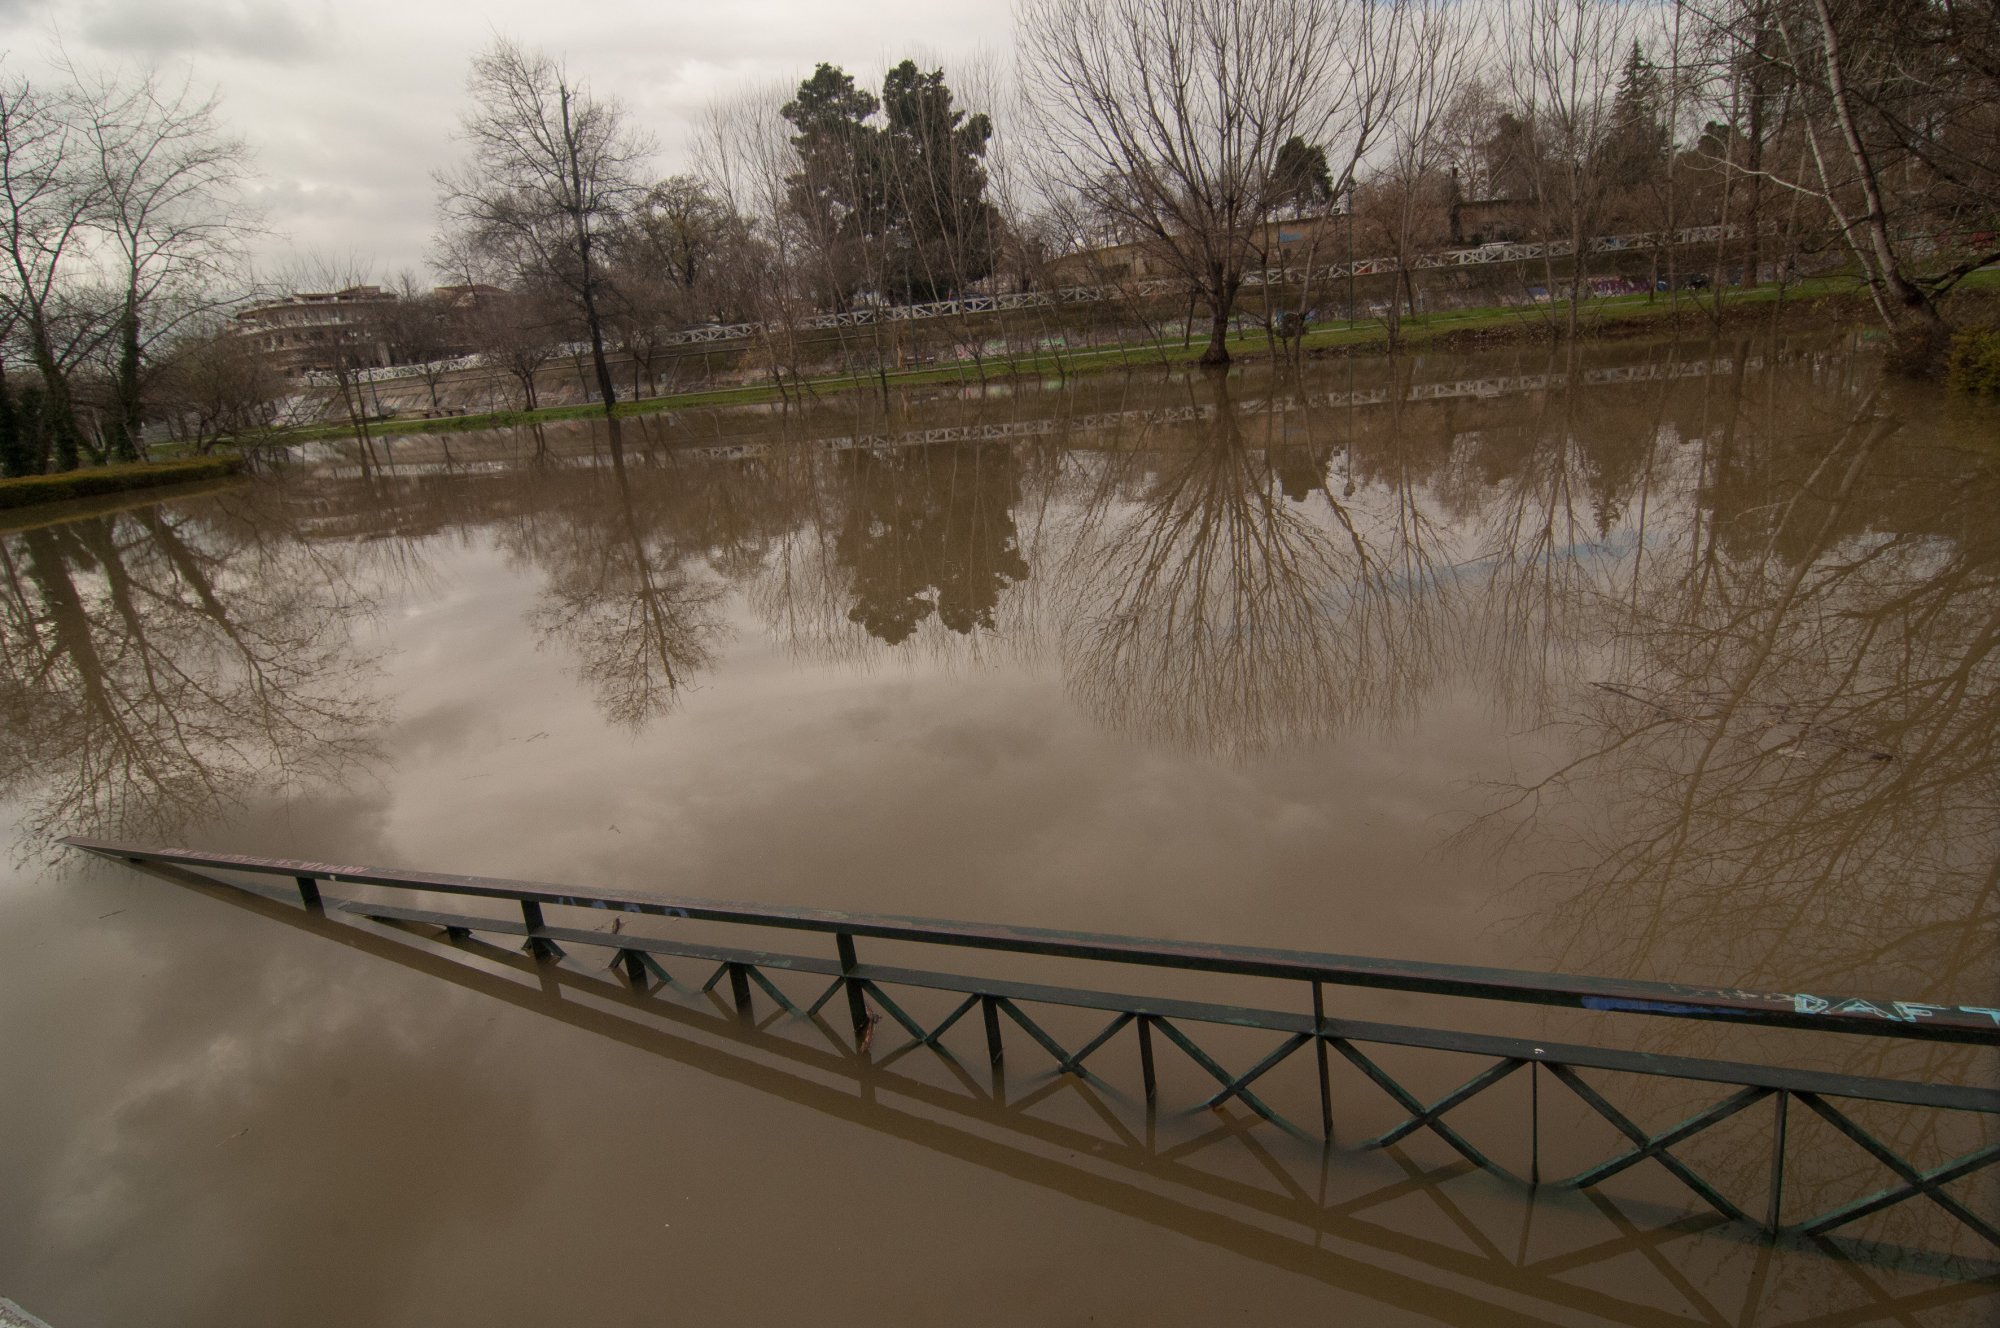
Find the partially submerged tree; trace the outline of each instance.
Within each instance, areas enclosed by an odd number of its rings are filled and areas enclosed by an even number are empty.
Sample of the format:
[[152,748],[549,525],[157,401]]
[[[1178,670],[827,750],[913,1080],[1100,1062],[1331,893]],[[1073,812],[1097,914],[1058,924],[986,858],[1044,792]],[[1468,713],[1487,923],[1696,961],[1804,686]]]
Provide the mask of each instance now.
[[1263,228],[1297,185],[1294,171],[1280,171],[1279,154],[1293,138],[1326,148],[1334,194],[1344,191],[1373,140],[1391,97],[1405,4],[1400,0],[1026,0],[1020,12],[1021,63],[1058,188],[1083,196],[1118,240],[1143,242],[1206,303],[1212,326],[1203,364],[1227,364],[1230,319]]
[[258,221],[241,196],[251,166],[245,142],[223,132],[217,120],[218,96],[197,91],[190,80],[173,86],[149,72],[128,83],[106,77],[85,84],[79,104],[79,133],[87,154],[94,205],[90,217],[104,241],[96,256],[115,297],[115,349],[110,358],[110,408],[105,429],[109,451],[117,460],[136,460],[142,449],[142,383],[148,348],[241,292],[242,245]]
[[71,470],[80,465],[84,443],[72,399],[61,324],[66,291],[60,283],[75,264],[88,222],[99,201],[85,158],[86,147],[76,129],[75,98],[68,90],[50,91],[19,75],[0,80],[0,260],[6,264],[6,280],[0,282],[0,299],[40,379],[38,430],[47,436],[57,470]]
[[[1865,279],[1881,317],[1923,361],[1940,348],[1947,326],[1938,302],[1969,274],[2000,258],[2000,246],[1991,242],[2000,177],[2000,11],[1992,3],[1910,0],[1863,4],[1850,0],[1683,0],[1727,60],[1744,64],[1749,106],[1760,114],[1781,88],[1788,98],[1799,149],[1795,162],[1759,160],[1753,175],[1805,194],[1822,206]],[[1955,233],[1971,237],[1970,245],[1938,244]],[[1752,144],[1761,149],[1764,136],[1760,122]]]
[[464,230],[475,246],[500,257],[524,285],[545,285],[561,291],[574,303],[584,325],[600,399],[608,418],[618,398],[606,357],[609,282],[604,253],[607,231],[643,197],[642,171],[653,150],[649,139],[628,125],[618,102],[597,98],[557,60],[500,39],[474,59],[469,86],[473,104],[461,120],[461,137],[472,149],[469,160],[437,177],[446,224]]

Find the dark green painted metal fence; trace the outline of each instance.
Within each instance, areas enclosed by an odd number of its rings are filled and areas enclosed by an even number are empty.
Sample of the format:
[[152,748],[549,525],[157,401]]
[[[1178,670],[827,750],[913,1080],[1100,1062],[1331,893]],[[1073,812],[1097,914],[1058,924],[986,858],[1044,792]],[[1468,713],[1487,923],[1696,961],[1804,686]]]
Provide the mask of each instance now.
[[[1379,1149],[1426,1131],[1475,1167],[1530,1184],[1589,1190],[1641,1163],[1657,1163],[1722,1218],[1818,1237],[1913,1198],[1923,1198],[1986,1241],[2000,1247],[2000,1231],[1951,1187],[2000,1161],[2000,1145],[1986,1144],[1924,1169],[1855,1120],[1854,1101],[1986,1117],[2000,1112],[2000,1093],[1988,1088],[1693,1058],[1341,1018],[1327,1013],[1327,988],[1355,987],[1904,1040],[2000,1046],[2000,1009],[1798,993],[1751,992],[1289,951],[694,899],[650,897],[572,886],[195,852],[72,838],[73,847],[188,883],[273,896],[273,886],[206,876],[193,868],[287,881],[281,889],[310,910],[440,931],[446,940],[468,944],[476,934],[516,937],[537,963],[561,967],[568,947],[603,950],[634,993],[679,986],[664,961],[692,960],[701,965],[703,993],[726,984],[739,1016],[752,1019],[760,991],[781,1017],[810,1020],[841,997],[856,1046],[867,1055],[879,1009],[909,1036],[890,1058],[925,1048],[944,1054],[941,1038],[977,1010],[986,1058],[1001,1064],[1009,1030],[1041,1051],[1061,1075],[1084,1075],[1127,1033],[1136,1045],[1140,1085],[1149,1104],[1160,1090],[1156,1059],[1163,1043],[1187,1057],[1215,1086],[1193,1106],[1216,1108],[1234,1100],[1278,1128],[1306,1135],[1252,1087],[1307,1046],[1316,1060],[1320,1136],[1332,1139],[1335,1121],[1329,1069],[1335,1058],[1352,1066],[1407,1114],[1362,1146]],[[863,962],[858,942],[914,943],[1297,983],[1298,1008],[1290,1010],[1118,993]],[[1886,1188],[1784,1221],[1785,1159],[1793,1103],[1839,1132],[1895,1179]],[[1675,1153],[1688,1140],[1770,1099],[1768,1194],[1762,1215],[1752,1215]],[[1539,1176],[1539,1098],[1544,1078],[1566,1090],[1626,1140],[1618,1153],[1561,1180]],[[720,923],[831,936],[833,955],[796,954],[624,931],[551,922],[545,910],[588,910],[687,923]],[[1517,1177],[1445,1118],[1524,1069],[1530,1079],[1529,1174]],[[1719,1100],[1663,1131],[1643,1129],[1606,1097],[1604,1073],[1641,1075],[1729,1089]],[[1382,1063],[1385,1046],[1476,1057],[1480,1068],[1451,1091],[1425,1103]],[[320,888],[331,883],[496,900],[519,909],[518,919],[331,897]],[[1229,1071],[1189,1030],[1202,1025],[1275,1032],[1280,1040],[1245,1070]],[[1029,1007],[1067,1007],[1109,1015],[1099,1030],[1071,1049],[1051,1034]],[[888,989],[945,991],[960,997],[948,1014],[926,1027]],[[790,973],[826,980],[810,1001],[773,980]]]

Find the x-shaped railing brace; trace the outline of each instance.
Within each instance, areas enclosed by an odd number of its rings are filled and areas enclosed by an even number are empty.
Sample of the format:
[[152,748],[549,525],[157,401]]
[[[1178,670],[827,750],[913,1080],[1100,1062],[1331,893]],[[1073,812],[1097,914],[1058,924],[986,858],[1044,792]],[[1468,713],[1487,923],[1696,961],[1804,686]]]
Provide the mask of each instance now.
[[1674,1146],[1770,1094],[1769,1088],[1746,1087],[1712,1108],[1654,1136],[1630,1120],[1580,1078],[1571,1067],[1551,1062],[1542,1062],[1553,1075],[1638,1147],[1624,1155],[1560,1183],[1567,1187],[1584,1189],[1648,1157],[1657,1161],[1717,1211],[1731,1220],[1748,1221],[1748,1215],[1669,1151]]
[[2000,1232],[1944,1191],[1943,1186],[2000,1160],[2000,1143],[1979,1149],[1922,1173],[1816,1093],[1797,1091],[1796,1098],[1881,1162],[1904,1182],[1901,1187],[1884,1190],[1800,1224],[1798,1229],[1807,1235],[1819,1235],[1922,1193],[1989,1242],[2000,1246]]
[[1502,1175],[1512,1175],[1482,1153],[1442,1120],[1443,1116],[1529,1062],[1504,1057],[1428,1107],[1407,1091],[1397,1080],[1345,1038],[1328,1037],[1332,1046],[1410,1114],[1409,1118],[1382,1135],[1364,1143],[1365,1149],[1391,1146],[1419,1128],[1428,1129],[1465,1158],[1481,1168]]

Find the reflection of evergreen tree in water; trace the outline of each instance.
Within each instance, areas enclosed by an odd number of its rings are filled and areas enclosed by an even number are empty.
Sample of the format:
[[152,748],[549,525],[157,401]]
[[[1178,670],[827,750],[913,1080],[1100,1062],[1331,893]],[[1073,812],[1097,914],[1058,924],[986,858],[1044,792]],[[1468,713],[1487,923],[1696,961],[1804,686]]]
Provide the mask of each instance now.
[[0,796],[29,797],[23,852],[64,833],[167,834],[252,792],[286,792],[333,776],[371,752],[364,733],[376,716],[359,685],[370,665],[353,648],[352,627],[370,605],[351,579],[353,569],[306,546],[276,504],[234,497],[197,505],[192,516],[159,506],[31,529],[0,540]]
[[963,635],[992,627],[1001,592],[1031,575],[1019,548],[1013,508],[1020,497],[1019,464],[1008,446],[951,447],[942,445],[882,456],[860,453],[851,458],[845,473],[847,502],[834,547],[839,560],[852,573],[850,619],[884,642],[898,645],[934,614],[949,630]]

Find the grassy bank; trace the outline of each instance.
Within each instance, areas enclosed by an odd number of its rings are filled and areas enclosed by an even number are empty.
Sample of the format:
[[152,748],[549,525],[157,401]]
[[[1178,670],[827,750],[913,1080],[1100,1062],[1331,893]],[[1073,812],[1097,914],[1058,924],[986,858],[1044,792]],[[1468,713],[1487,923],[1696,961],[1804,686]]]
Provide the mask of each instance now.
[[[683,392],[619,403],[613,412],[621,418],[673,410],[776,402],[786,398],[905,386],[1067,376],[1120,368],[1184,368],[1197,364],[1203,345],[1141,342],[1073,351],[1038,351],[1025,355],[919,369],[829,376],[780,387],[761,384]],[[1787,326],[1839,327],[1870,321],[1874,312],[1865,290],[1848,277],[1812,279],[1781,291],[1774,287],[1722,292],[1719,309],[1711,295],[1630,295],[1591,299],[1582,306],[1582,336],[1595,339],[1674,331],[1701,332],[1781,315]],[[1401,348],[1466,348],[1556,340],[1565,311],[1559,306],[1495,306],[1404,319],[1397,341]],[[602,406],[589,402],[530,411],[508,410],[425,419],[376,421],[370,431],[380,437],[498,428],[601,417]],[[1387,327],[1379,320],[1315,327],[1300,340],[1300,351],[1309,356],[1387,352],[1391,347]],[[353,436],[353,426],[341,422],[283,430],[237,441],[245,448]],[[1271,342],[1259,331],[1231,338],[1230,352],[1242,362],[1270,358]],[[1960,285],[1961,291],[2000,291],[2000,272],[1980,272]]]
[[46,475],[0,480],[0,509],[8,509],[227,477],[243,470],[245,462],[241,456],[214,456],[187,460],[107,466]]

